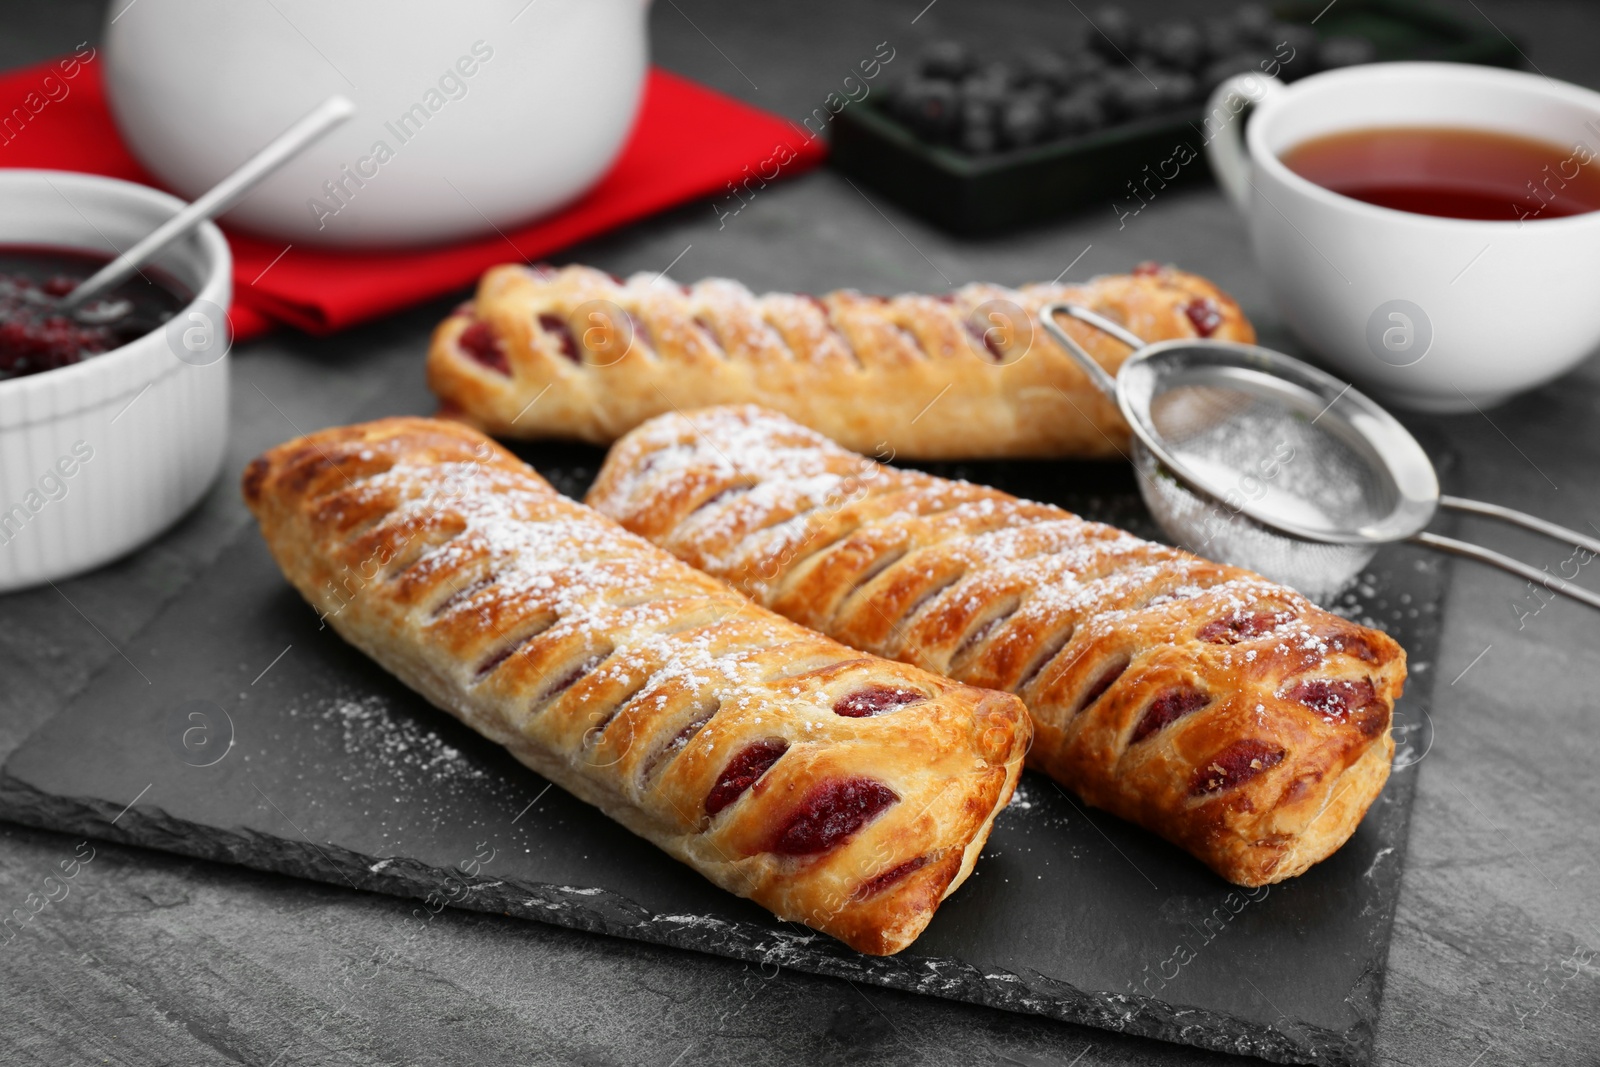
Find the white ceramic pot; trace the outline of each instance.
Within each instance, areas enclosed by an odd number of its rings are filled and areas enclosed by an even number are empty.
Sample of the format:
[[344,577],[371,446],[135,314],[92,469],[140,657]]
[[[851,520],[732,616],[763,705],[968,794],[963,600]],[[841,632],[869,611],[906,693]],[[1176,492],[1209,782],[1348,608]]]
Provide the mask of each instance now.
[[111,6],[104,47],[105,77],[112,113],[129,147],[153,174],[186,197],[198,195],[327,96],[341,93],[357,103],[358,114],[265,181],[224,218],[226,222],[289,242],[337,246],[390,246],[445,241],[510,228],[572,201],[605,173],[623,144],[637,110],[647,67],[646,0],[242,0],[142,0]]
[[[167,250],[153,263],[197,295],[195,301],[161,329],[114,350],[69,366],[0,382],[0,592],[72,575],[113,559],[144,543],[189,510],[215,478],[225,453],[228,425],[227,307],[231,296],[231,258],[225,238],[208,222],[195,233]],[[180,200],[144,186],[96,176],[37,170],[0,170],[0,244],[64,247],[112,254],[150,232],[184,206]]]
[[[1534,137],[1560,146],[1570,165],[1600,166],[1600,93],[1530,74],[1454,63],[1396,63],[1360,66],[1314,75],[1288,86],[1258,75],[1241,75],[1220,85],[1210,104],[1210,159],[1221,183],[1247,218],[1257,258],[1279,310],[1296,333],[1341,376],[1402,407],[1455,412],[1491,405],[1566,372],[1600,346],[1600,213],[1501,222],[1427,216],[1368,204],[1325,189],[1289,170],[1279,157],[1306,139],[1343,131],[1396,126],[1466,127]],[[1241,139],[1235,106],[1241,97],[1259,101]]]

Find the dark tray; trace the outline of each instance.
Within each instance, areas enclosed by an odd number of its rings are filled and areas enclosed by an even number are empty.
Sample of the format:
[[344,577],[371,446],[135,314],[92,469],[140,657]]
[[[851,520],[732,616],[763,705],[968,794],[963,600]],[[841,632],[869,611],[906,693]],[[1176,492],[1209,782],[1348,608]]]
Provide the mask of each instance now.
[[[981,157],[968,156],[951,148],[927,143],[876,105],[874,96],[842,110],[832,121],[830,165],[883,193],[903,207],[957,234],[983,237],[1095,206],[1121,215],[1142,206],[1128,187],[1147,178],[1145,167],[1161,176],[1161,190],[1210,176],[1203,158],[1206,138],[1200,105],[1024,150]],[[1320,37],[1355,35],[1373,41],[1379,61],[1436,60],[1519,67],[1523,57],[1517,45],[1485,24],[1480,28],[1425,4],[1401,0],[1342,0],[1331,7],[1323,0],[1275,6],[1275,13],[1284,21],[1309,24],[1323,12],[1313,28]]]
[[[1175,848],[1110,816],[1088,811],[1044,777],[1025,773],[1016,802],[1002,814],[974,876],[945,904],[921,939],[895,958],[868,958],[726,893],[515,762],[509,755],[411,693],[330,631],[286,584],[251,526],[57,716],[16,749],[0,773],[0,814],[19,822],[418,899],[407,921],[422,924],[447,903],[1286,1062],[1366,1063],[1381,992],[1416,772],[1408,768],[1422,749],[1444,571],[1442,558],[1406,548],[1385,551],[1340,609],[1389,629],[1410,653],[1414,680],[1396,711],[1401,766],[1347,847],[1304,876],[1266,890],[1238,891]],[[1008,463],[941,466],[940,473],[982,480],[1151,533],[1127,468],[1108,464]],[[602,456],[591,448],[541,446],[523,451],[564,493],[581,495]],[[378,411],[427,411],[429,403],[419,384],[403,383]]]

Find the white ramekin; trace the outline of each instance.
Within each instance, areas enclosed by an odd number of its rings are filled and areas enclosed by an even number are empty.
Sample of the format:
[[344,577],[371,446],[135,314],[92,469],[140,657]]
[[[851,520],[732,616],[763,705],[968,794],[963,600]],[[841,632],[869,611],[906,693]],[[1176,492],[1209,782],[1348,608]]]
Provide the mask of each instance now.
[[[154,263],[197,296],[169,325],[113,351],[67,367],[0,382],[0,592],[76,574],[125,554],[167,527],[195,503],[217,475],[225,451],[228,425],[228,376],[225,310],[231,299],[231,257],[225,238],[210,222],[165,252]],[[0,170],[0,244],[61,247],[115,254],[152,230],[184,206],[178,199],[145,186],[91,175],[39,170]],[[211,346],[185,351],[183,328],[214,332]]]

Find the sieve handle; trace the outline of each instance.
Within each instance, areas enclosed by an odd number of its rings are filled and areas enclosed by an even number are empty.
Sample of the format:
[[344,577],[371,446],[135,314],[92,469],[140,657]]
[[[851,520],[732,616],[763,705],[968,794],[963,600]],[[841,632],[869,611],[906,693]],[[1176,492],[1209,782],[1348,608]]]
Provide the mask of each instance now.
[[1600,555],[1600,540],[1520,511],[1499,505],[1446,495],[1442,495],[1439,500],[1440,506],[1452,510],[1498,519],[1584,549],[1593,554]]
[[[1544,569],[1538,569],[1500,553],[1466,542],[1421,531],[1408,540],[1493,566],[1540,585],[1551,591],[1592,607],[1600,608],[1600,595],[1578,587]],[[1438,500],[1441,507],[1478,516],[1497,519],[1547,536],[1595,556],[1600,554],[1600,540],[1548,521],[1504,506],[1446,495]]]
[[1145,347],[1143,340],[1120,325],[1082,306],[1066,302],[1055,302],[1042,307],[1039,314],[1041,322],[1047,332],[1081,367],[1100,391],[1115,402],[1117,398],[1116,379],[1101,366],[1057,321],[1057,316],[1063,314],[1089,324],[1135,350]]
[[1498,552],[1467,542],[1422,531],[1406,540],[1495,567],[1594,608],[1600,608],[1600,595],[1570,584],[1546,571],[1540,570]]

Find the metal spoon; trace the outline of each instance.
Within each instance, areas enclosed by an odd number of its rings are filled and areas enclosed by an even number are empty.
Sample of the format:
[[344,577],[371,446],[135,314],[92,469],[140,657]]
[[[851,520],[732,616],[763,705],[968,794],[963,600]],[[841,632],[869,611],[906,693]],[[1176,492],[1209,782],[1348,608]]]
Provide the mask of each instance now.
[[213,187],[133,246],[118,256],[58,300],[63,311],[73,310],[123,281],[170,245],[188,234],[201,223],[225,212],[257,184],[356,112],[355,104],[341,94],[328,98]]

